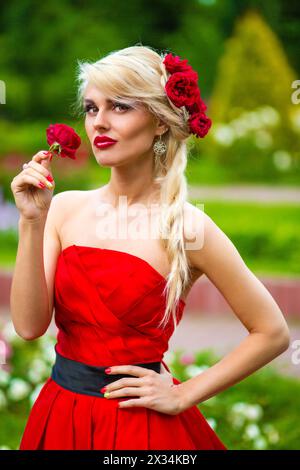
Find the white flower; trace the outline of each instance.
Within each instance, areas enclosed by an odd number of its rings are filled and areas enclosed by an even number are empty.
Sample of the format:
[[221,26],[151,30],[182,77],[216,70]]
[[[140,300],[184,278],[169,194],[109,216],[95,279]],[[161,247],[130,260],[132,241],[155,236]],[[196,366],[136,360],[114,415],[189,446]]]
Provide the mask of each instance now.
[[263,124],[259,112],[252,111],[247,113],[247,120],[249,128],[249,129],[253,130],[257,130],[261,128]]
[[259,435],[261,435],[259,427],[255,424],[248,424],[245,429],[244,436],[248,439],[254,439],[261,436]]
[[10,373],[5,370],[1,368],[0,369],[0,385],[2,385],[6,386],[9,382],[10,378]]
[[265,106],[262,108],[260,108],[259,112],[260,118],[263,124],[266,125],[276,126],[280,123],[281,119],[280,115],[276,109],[270,106]]
[[238,402],[231,406],[230,415],[230,419],[234,428],[238,429],[242,428],[247,420],[255,420],[259,418],[262,412],[259,406],[254,405],[250,405],[246,403],[242,402]]
[[208,423],[212,428],[213,429],[215,430],[217,425],[217,423],[215,419],[213,418],[207,418],[207,421]]
[[255,449],[260,449],[258,450],[266,449],[267,447],[267,443],[266,439],[262,436],[261,436],[254,440],[253,445]]
[[0,410],[5,408],[7,405],[7,400],[5,394],[1,389],[0,392]]
[[56,356],[55,349],[55,338],[51,336],[47,335],[43,335],[40,339],[41,350],[43,359],[48,363],[52,365],[55,361]]
[[232,413],[241,415],[245,418],[249,420],[255,421],[259,420],[262,416],[263,414],[263,410],[261,406],[257,404],[253,404],[253,405],[242,402],[237,402],[232,406],[231,411]]
[[244,413],[244,412],[248,405],[246,403],[242,402],[238,402],[233,405],[232,404],[231,411],[234,413]]
[[43,377],[49,373],[48,366],[40,359],[39,358],[35,358],[32,362],[29,370],[27,376],[31,382],[36,383],[40,382],[43,378]]
[[255,133],[255,142],[257,147],[263,149],[268,148],[272,145],[273,139],[270,133],[265,130],[261,129]]
[[245,120],[241,119],[235,119],[231,121],[231,125],[233,128],[237,137],[242,137],[246,135],[248,130],[247,123],[246,125]]
[[274,165],[280,170],[284,170],[282,171],[289,169],[291,165],[291,156],[287,151],[281,150],[277,150],[279,151],[275,151],[273,155],[273,159]]
[[40,392],[44,385],[44,383],[40,383],[42,384],[37,385],[30,395],[29,398],[29,399],[31,406],[33,405],[37,398]]
[[256,421],[260,419],[261,418],[263,414],[263,410],[261,406],[259,405],[248,405],[244,410],[244,415],[250,420]]
[[233,142],[235,138],[235,134],[233,129],[228,125],[222,124],[218,124],[220,125],[215,125],[215,127],[213,130],[213,136],[216,141],[220,144],[224,146],[230,146]]
[[41,381],[44,375],[39,372],[34,370],[34,369],[30,369],[27,375],[27,377],[31,382],[35,384]]
[[200,374],[205,370],[208,369],[209,366],[205,365],[201,366],[194,365],[190,365],[185,368],[187,369],[185,369],[188,376],[192,377],[196,376]]
[[11,399],[15,401],[21,400],[29,394],[31,388],[28,383],[23,380],[19,378],[13,378],[10,383],[9,387],[7,391],[7,396]]

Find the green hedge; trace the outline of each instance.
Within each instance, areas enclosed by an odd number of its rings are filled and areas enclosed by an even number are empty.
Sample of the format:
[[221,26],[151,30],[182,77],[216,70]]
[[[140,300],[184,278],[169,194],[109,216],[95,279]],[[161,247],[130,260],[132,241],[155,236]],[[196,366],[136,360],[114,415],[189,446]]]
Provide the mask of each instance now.
[[300,275],[300,205],[242,203],[230,202],[206,202],[194,200],[193,204],[204,204],[204,210],[232,241],[249,267],[258,273],[265,274],[289,274]]
[[[226,234],[232,241],[249,267],[258,274],[300,275],[300,216],[300,206],[294,205],[262,205],[246,203],[216,202],[205,202],[204,210]],[[13,230],[0,231],[0,266],[13,267],[15,261],[18,239],[17,233]],[[95,188],[98,179],[106,179],[106,172],[100,173],[94,172]],[[85,175],[87,187],[93,179]],[[202,203],[202,201],[195,200],[191,202],[195,205]]]

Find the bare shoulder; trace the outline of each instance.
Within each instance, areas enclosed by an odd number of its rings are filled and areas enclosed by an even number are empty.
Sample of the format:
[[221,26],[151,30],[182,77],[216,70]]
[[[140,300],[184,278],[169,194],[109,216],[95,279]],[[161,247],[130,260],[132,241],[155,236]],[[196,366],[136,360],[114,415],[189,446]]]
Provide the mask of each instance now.
[[[231,264],[234,260],[242,269],[245,265],[236,248],[228,237],[217,224],[203,209],[203,205],[196,206],[186,201],[184,214],[185,220],[184,224],[185,234],[185,238],[187,254],[192,266],[197,268],[209,275],[211,270],[216,269],[222,259],[225,261],[225,257]],[[222,266],[226,268],[226,263]]]
[[53,217],[53,221],[58,231],[62,224],[75,207],[79,209],[80,205],[84,203],[89,197],[90,191],[74,190],[68,190],[55,194],[52,199],[49,211],[49,216]]

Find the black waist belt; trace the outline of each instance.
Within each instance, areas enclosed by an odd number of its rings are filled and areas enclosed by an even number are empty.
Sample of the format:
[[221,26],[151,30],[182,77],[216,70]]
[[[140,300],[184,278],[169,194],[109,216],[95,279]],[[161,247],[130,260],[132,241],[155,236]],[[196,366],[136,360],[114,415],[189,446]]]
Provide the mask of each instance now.
[[[56,355],[55,363],[52,368],[51,378],[57,383],[64,388],[74,392],[101,397],[104,397],[104,393],[100,392],[101,388],[124,377],[134,377],[133,375],[123,374],[113,374],[111,375],[104,372],[107,367],[105,366],[100,367],[88,365],[87,364],[72,360],[61,355],[55,349]],[[161,362],[153,362],[149,363],[145,363],[131,364],[138,366],[154,370],[155,372],[160,373]]]

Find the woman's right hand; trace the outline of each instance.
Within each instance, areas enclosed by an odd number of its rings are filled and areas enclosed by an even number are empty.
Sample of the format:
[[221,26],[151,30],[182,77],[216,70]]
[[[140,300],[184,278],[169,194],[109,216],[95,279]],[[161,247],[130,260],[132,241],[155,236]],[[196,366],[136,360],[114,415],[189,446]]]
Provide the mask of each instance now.
[[[13,193],[17,209],[18,209],[22,218],[30,221],[39,219],[43,216],[46,216],[51,203],[55,184],[52,180],[52,187],[47,175],[51,181],[52,176],[50,168],[50,162],[52,158],[51,153],[48,154],[47,151],[41,151],[33,156],[32,160],[26,164],[26,168],[14,177],[11,183],[11,189]],[[40,187],[40,182],[44,184],[44,188]]]

